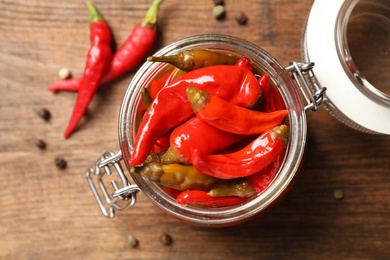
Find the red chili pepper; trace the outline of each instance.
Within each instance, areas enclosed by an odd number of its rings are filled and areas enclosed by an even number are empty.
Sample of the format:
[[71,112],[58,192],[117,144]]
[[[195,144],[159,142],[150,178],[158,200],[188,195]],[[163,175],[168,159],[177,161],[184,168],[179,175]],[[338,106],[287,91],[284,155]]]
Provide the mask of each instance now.
[[206,156],[201,154],[195,150],[192,157],[193,166],[200,172],[221,179],[231,179],[248,176],[257,172],[264,168],[275,160],[275,159],[283,150],[285,146],[285,140],[288,133],[288,126],[284,125],[281,125],[265,132],[241,150],[227,154],[215,154]]
[[248,135],[259,134],[280,124],[289,112],[286,110],[280,110],[272,112],[261,112],[252,110],[238,106],[226,101],[215,95],[210,95],[209,93],[193,87],[189,87],[187,90],[187,95],[197,116],[216,128],[220,129],[227,132],[242,135]]
[[283,99],[277,89],[271,86],[269,82],[269,75],[265,74],[263,74],[259,79],[259,84],[262,90],[263,94],[263,99],[260,105],[259,111],[269,112],[272,112],[278,110],[282,110],[286,109]]
[[259,107],[260,112],[261,111],[268,112],[272,112],[276,110],[275,107],[272,97],[271,92],[271,87],[269,83],[269,75],[265,74],[263,74],[259,79],[258,81],[263,94],[262,101]]
[[169,139],[169,135],[167,134],[165,135],[164,135],[158,139],[153,147],[152,152],[159,153],[160,153],[167,150],[170,146]]
[[[164,0],[154,0],[153,4],[149,8],[143,21],[139,24],[135,25],[130,35],[116,52],[113,57],[106,72],[98,84],[102,85],[122,75],[136,66],[147,54],[151,49],[155,41],[157,35],[156,30],[156,26],[159,7]],[[59,90],[72,91],[78,91],[82,80],[82,78],[78,78],[76,79],[61,80],[56,82],[49,87],[49,90],[54,92]]]
[[281,153],[271,164],[267,166],[263,169],[258,172],[246,177],[245,179],[250,183],[256,193],[258,193],[262,192],[266,189],[267,189],[279,170],[284,158],[284,153]]
[[236,66],[248,69],[248,70],[252,70],[252,66],[249,58],[248,57],[244,57],[240,59],[236,62]]
[[133,151],[128,164],[134,166],[142,164],[145,159],[150,152],[152,147],[158,138],[174,127],[188,119],[194,114],[190,103],[187,98],[186,91],[187,87],[193,86],[219,96],[224,99],[235,104],[246,107],[256,104],[261,92],[257,80],[251,71],[245,68],[229,65],[216,65],[191,71],[182,76],[171,84],[160,90],[156,98],[146,112],[144,116],[136,136]]
[[91,46],[87,58],[83,76],[80,83],[80,87],[74,108],[67,128],[63,137],[68,138],[75,128],[85,113],[89,104],[92,100],[101,79],[111,59],[111,33],[109,27],[102,17],[91,3],[87,2],[87,7],[91,15],[90,38]]
[[158,92],[164,87],[170,84],[177,76],[181,74],[181,72],[178,72],[180,71],[175,69],[167,72],[159,78],[154,78],[151,83],[149,88],[149,92],[153,100],[156,98]]
[[248,198],[246,197],[229,196],[213,197],[210,196],[207,191],[197,190],[189,190],[181,192],[177,197],[175,201],[179,204],[185,205],[190,204],[201,205],[206,206],[217,207],[221,207],[232,206],[240,204],[248,200]]
[[270,94],[272,97],[275,109],[277,110],[286,109],[286,107],[283,99],[281,95],[277,90],[276,88],[272,87],[270,89]]
[[171,188],[167,187],[169,188],[166,188],[168,194],[169,194],[174,198],[176,199],[180,194],[182,191],[175,189]]
[[193,117],[173,130],[170,136],[170,146],[169,148],[162,157],[162,163],[173,163],[178,162],[186,164],[190,164],[191,162],[192,151],[196,149],[202,153],[207,155],[225,148],[241,139],[241,136],[229,133],[216,128],[197,117]]

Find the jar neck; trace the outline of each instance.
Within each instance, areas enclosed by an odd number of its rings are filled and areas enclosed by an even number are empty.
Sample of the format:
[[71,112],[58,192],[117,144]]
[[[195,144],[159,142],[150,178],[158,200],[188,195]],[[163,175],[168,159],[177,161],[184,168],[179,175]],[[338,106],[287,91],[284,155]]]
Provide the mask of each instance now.
[[388,47],[390,43],[390,2],[386,0],[346,0],[342,6],[339,13],[336,25],[336,45],[339,58],[342,65],[355,87],[374,102],[383,106],[390,108],[390,85],[388,77],[388,64],[389,56]]

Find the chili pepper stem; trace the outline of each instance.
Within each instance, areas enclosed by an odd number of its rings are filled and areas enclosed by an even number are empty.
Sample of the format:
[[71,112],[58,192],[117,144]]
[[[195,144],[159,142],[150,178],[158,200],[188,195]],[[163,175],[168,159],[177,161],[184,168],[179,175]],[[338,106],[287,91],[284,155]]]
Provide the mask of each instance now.
[[151,56],[147,57],[147,61],[156,62],[163,62],[171,64],[178,68],[183,70],[186,71],[191,70],[191,68],[195,66],[194,61],[194,56],[192,51],[185,51],[174,55],[164,56]]
[[104,18],[99,12],[94,5],[90,2],[86,2],[86,5],[91,17],[90,22],[91,23],[98,21],[104,21]]
[[177,58],[177,55],[173,55],[171,56],[151,56],[147,57],[147,61],[158,62],[165,62],[169,63],[172,62],[176,62]]
[[194,111],[195,112],[196,112],[204,107],[205,103],[207,103],[210,97],[210,94],[197,88],[193,87],[188,87],[186,90],[187,96],[191,104]]
[[149,8],[144,18],[141,23],[141,25],[147,27],[151,25],[155,25],[157,23],[158,13],[159,6],[163,3],[164,0],[154,0],[154,1],[150,7]]
[[227,54],[201,49],[197,49],[195,50],[188,50],[182,51],[172,55],[155,56],[151,56],[147,58],[148,61],[155,62],[163,62],[168,63],[180,69],[185,71],[189,71],[209,66],[218,65],[234,65],[238,62],[238,58]]

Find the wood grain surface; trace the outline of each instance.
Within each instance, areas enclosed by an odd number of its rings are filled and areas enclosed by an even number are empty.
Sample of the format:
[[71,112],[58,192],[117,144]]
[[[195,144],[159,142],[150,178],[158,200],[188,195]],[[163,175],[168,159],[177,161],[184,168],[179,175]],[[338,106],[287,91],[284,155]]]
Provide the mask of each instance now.
[[[83,1],[69,0],[0,0],[0,247],[0,259],[390,259],[390,137],[360,133],[341,124],[322,108],[318,112],[308,112],[308,143],[304,164],[294,186],[281,202],[264,215],[240,226],[218,229],[199,228],[185,224],[167,215],[157,208],[140,192],[135,208],[118,213],[112,221],[103,217],[95,202],[84,176],[85,169],[93,165],[103,151],[119,149],[117,133],[118,113],[123,95],[136,69],[99,89],[89,109],[88,115],[73,136],[67,140],[62,137],[76,97],[75,93],[52,93],[47,90],[48,86],[58,79],[58,71],[66,66],[76,78],[82,74],[89,43],[89,17]],[[270,52],[286,67],[290,60],[300,60],[301,33],[313,0],[290,1],[280,0],[225,0],[226,16],[223,21],[218,21],[212,16],[213,0],[186,1],[166,0],[162,6],[159,21],[160,32],[153,51],[182,38],[200,33],[220,33],[234,35],[250,41]],[[134,25],[142,19],[152,0],[94,0],[96,5],[109,22],[118,45],[126,39]],[[234,17],[241,10],[249,17],[246,26],[238,25]],[[45,121],[35,113],[43,107],[51,111],[51,120]],[[63,157],[67,162],[67,169],[59,170],[54,163],[56,157]],[[166,246],[161,243],[160,236],[165,233],[173,237],[173,244]],[[128,242],[129,235],[138,238],[139,246],[133,249]],[[43,139],[47,145],[45,150],[37,149],[35,139]],[[335,199],[333,192],[338,189],[344,190],[344,199]]]

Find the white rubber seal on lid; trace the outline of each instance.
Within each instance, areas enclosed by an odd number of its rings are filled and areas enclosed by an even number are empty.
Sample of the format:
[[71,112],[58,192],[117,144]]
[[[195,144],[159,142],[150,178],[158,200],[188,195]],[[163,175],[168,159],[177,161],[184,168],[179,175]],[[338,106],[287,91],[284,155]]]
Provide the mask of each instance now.
[[362,127],[367,132],[385,134],[390,134],[390,108],[375,102],[357,88],[345,71],[340,61],[337,49],[335,37],[336,33],[336,25],[339,12],[345,0],[316,0],[314,3],[308,19],[306,31],[306,57],[316,64],[313,70],[319,83],[323,86],[327,88],[326,95],[329,102],[341,113],[355,124]]

